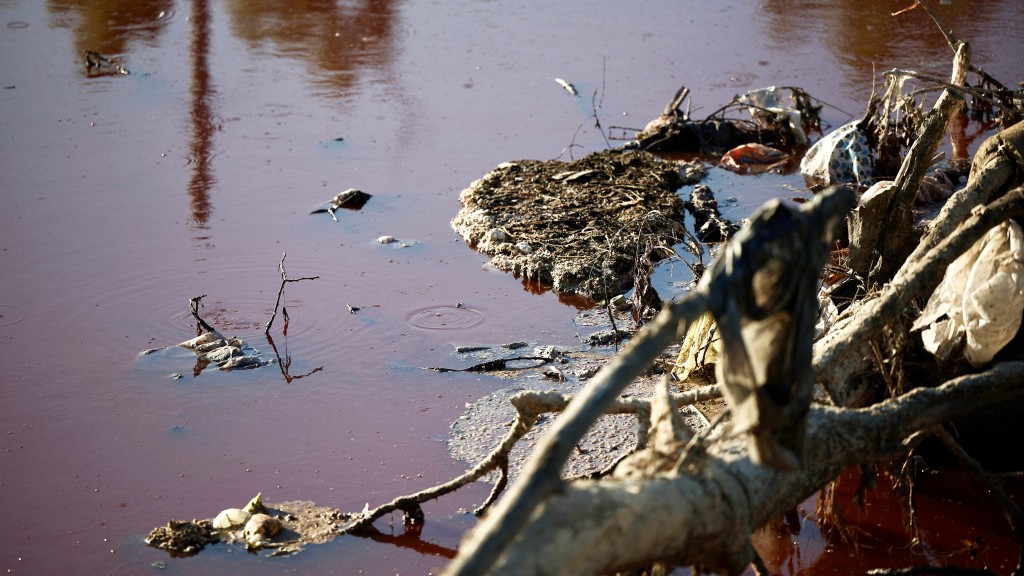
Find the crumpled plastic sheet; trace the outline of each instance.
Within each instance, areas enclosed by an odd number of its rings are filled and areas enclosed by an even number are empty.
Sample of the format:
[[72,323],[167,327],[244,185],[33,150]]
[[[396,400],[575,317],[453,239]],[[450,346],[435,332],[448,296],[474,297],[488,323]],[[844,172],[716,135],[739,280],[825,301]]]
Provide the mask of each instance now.
[[798,110],[783,105],[781,91],[774,86],[750,91],[737,98],[739,102],[749,106],[749,111],[756,122],[763,127],[767,127],[777,124],[779,115],[787,118],[789,131],[798,145],[807,145],[807,138],[802,126],[802,116]]
[[866,135],[858,129],[857,122],[851,122],[836,129],[811,146],[801,161],[800,170],[805,177],[826,186],[841,184],[847,184],[867,186],[874,173],[874,165]]
[[749,143],[732,148],[723,155],[720,162],[721,167],[736,172],[757,174],[783,168],[789,160],[789,155],[782,151],[759,143]]
[[1007,221],[993,228],[983,237],[949,266],[942,281],[932,295],[912,329],[916,330],[928,326],[921,334],[925,348],[941,361],[946,361],[956,346],[965,339],[964,357],[975,367],[988,363],[1019,331],[1024,313],[1024,231],[1014,221]]

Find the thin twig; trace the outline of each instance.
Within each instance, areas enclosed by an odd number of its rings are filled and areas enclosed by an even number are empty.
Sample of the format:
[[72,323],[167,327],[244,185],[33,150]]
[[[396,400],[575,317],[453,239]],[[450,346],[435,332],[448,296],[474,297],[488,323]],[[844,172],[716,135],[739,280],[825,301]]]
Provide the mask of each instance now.
[[[279,271],[282,280],[277,297],[274,310],[271,317],[268,321],[265,327],[265,334],[268,335],[275,318],[279,309],[286,284],[290,282],[297,282],[305,280],[312,280],[319,279],[319,276],[305,277],[293,279],[288,278],[284,264],[287,254],[284,252],[282,258],[279,264]],[[287,312],[285,308],[284,313],[287,329]]]
[[190,298],[190,308],[192,315],[197,320],[197,334],[200,333],[200,328],[208,332],[216,332],[216,330],[201,318],[198,313],[198,309],[202,299],[208,295],[204,295]]

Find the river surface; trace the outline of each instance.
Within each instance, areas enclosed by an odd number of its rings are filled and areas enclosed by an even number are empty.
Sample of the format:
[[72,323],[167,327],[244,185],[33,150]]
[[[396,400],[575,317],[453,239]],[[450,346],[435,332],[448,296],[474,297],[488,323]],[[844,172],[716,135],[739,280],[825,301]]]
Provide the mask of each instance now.
[[[654,118],[682,84],[692,89],[693,116],[710,113],[738,93],[768,85],[799,86],[827,103],[822,118],[833,127],[861,114],[877,73],[896,66],[947,76],[951,52],[921,11],[890,17],[903,4],[888,2],[727,1],[531,2],[180,0],[1,0],[0,10],[0,502],[5,524],[0,569],[13,574],[428,574],[442,568],[473,519],[458,510],[479,505],[489,487],[476,485],[426,507],[428,521],[420,536],[403,534],[399,517],[380,521],[377,541],[348,537],[287,559],[244,556],[218,545],[193,558],[175,559],[142,543],[147,531],[171,518],[207,518],[262,491],[269,502],[302,499],[353,512],[447,480],[465,470],[444,446],[450,423],[472,402],[507,383],[482,376],[421,370],[453,362],[452,344],[523,341],[578,346],[574,302],[492,269],[450,229],[460,190],[504,160],[578,157],[607,146],[593,116],[615,137]],[[262,328],[274,307],[283,253],[288,275],[320,279],[287,284],[288,335],[279,317],[271,334],[283,363],[253,371],[193,373],[189,355],[136,358],[142,349],[174,344],[195,335],[187,300],[203,294],[205,319],[273,355]],[[974,47],[974,62],[1008,84],[1023,79],[1024,5],[1018,0],[952,1],[936,8]],[[711,182],[716,192],[739,199],[727,215],[742,216],[769,197],[806,195],[800,176],[737,176],[714,171]],[[769,554],[768,560],[787,573],[828,573],[827,548],[807,528],[803,554]],[[360,211],[310,215],[310,209],[352,186],[373,195]],[[80,54],[91,49],[121,62],[130,75],[89,75]],[[572,81],[581,97],[570,96],[554,78]],[[453,315],[450,323],[428,321],[439,310]],[[394,235],[400,243],[380,245],[380,235]]]

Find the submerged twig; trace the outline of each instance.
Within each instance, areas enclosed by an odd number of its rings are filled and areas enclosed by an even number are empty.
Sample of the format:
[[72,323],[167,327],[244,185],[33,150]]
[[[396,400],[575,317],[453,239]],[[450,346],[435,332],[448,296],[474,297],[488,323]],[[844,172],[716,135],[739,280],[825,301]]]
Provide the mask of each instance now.
[[[465,368],[428,367],[428,370],[440,372],[488,372],[508,370],[523,370],[537,367],[553,360],[553,358],[544,356],[518,356],[516,357],[495,359],[475,364]],[[507,364],[515,361],[539,361],[539,364],[520,367],[508,367]]]

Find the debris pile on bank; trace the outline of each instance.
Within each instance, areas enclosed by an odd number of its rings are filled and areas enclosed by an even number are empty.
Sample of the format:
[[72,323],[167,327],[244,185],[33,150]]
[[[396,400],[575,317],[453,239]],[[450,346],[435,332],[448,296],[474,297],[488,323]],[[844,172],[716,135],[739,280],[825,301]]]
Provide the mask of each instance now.
[[[489,255],[495,268],[553,286],[556,290],[579,294],[600,302],[631,288],[638,273],[647,276],[646,266],[667,256],[672,246],[686,240],[682,201],[675,192],[681,185],[698,181],[704,172],[698,165],[663,160],[644,152],[608,150],[571,162],[525,160],[503,163],[460,193],[462,208],[451,225],[469,244]],[[647,253],[638,255],[638,244]]]

